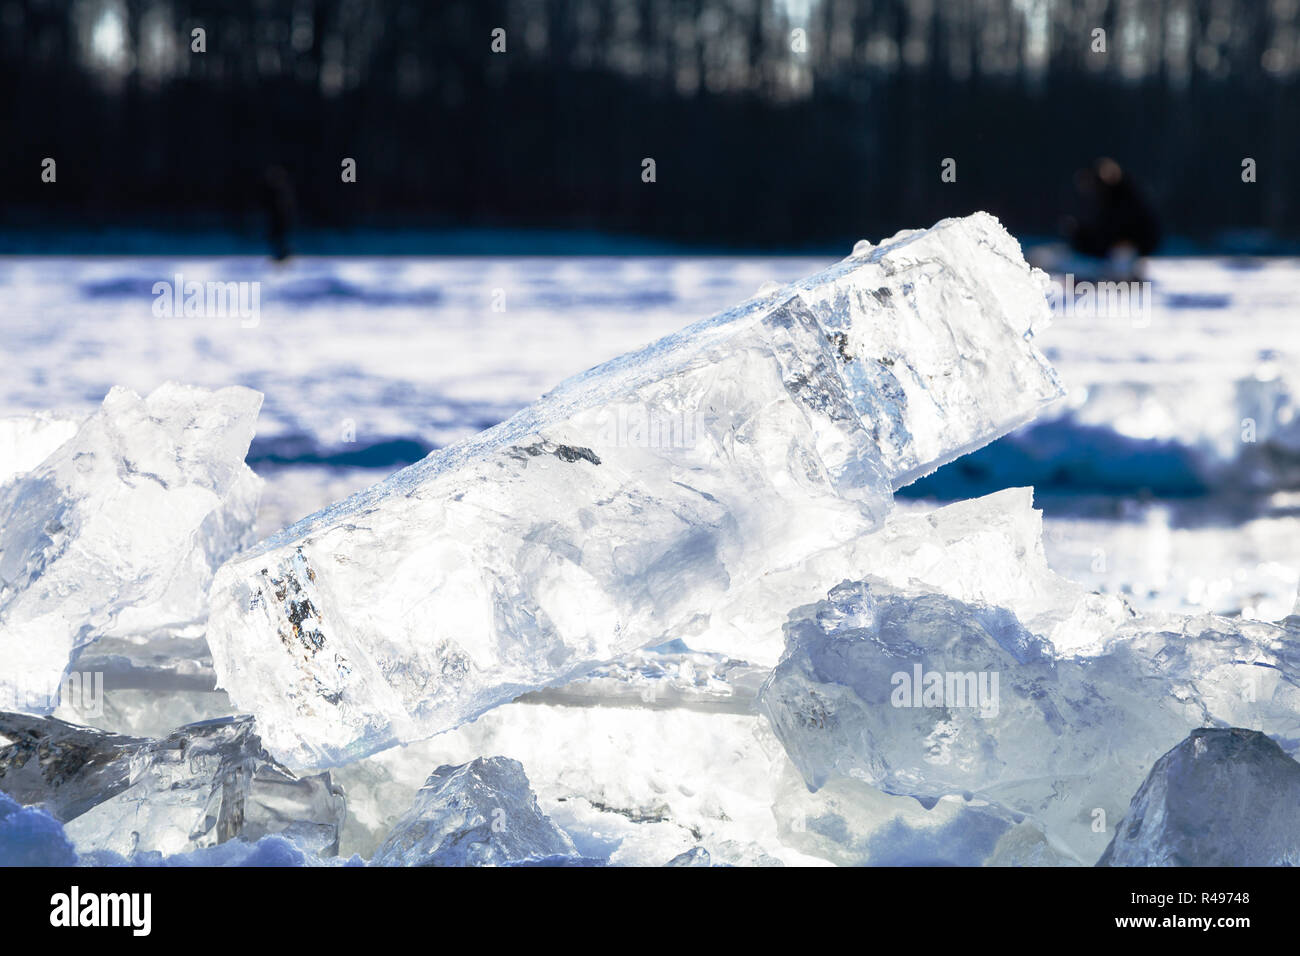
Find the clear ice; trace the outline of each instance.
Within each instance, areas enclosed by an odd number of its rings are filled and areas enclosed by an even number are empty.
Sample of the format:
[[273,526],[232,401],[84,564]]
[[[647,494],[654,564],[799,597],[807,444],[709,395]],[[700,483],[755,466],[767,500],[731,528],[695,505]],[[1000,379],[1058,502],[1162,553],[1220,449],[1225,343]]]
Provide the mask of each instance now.
[[1098,866],[1295,866],[1300,864],[1300,765],[1266,734],[1239,728],[1198,729],[1159,759],[1135,796]]
[[335,855],[346,812],[344,795],[327,773],[299,778],[272,759],[262,747],[251,717],[227,718],[181,727],[162,739],[141,739],[112,734],[46,717],[0,712],[0,790],[18,803],[39,808],[64,825],[65,832],[80,854],[99,852],[130,858],[142,853],[173,855],[216,846],[234,839],[250,842],[278,834],[301,848],[323,856]]
[[441,766],[429,776],[408,813],[400,820],[370,863],[381,866],[485,866],[578,855],[572,840],[541,811],[520,762],[504,757],[477,758],[464,766]]
[[250,540],[262,482],[244,462],[261,402],[261,395],[246,388],[204,389],[167,383],[143,399],[130,390],[114,387],[98,410],[36,464],[0,485],[0,674],[0,707],[38,713],[57,707],[62,679],[79,650],[104,635],[128,636],[203,624],[209,585],[218,566]]
[[870,579],[843,582],[823,601],[794,611],[787,626],[787,652],[760,692],[760,706],[811,791],[841,777],[863,782],[883,792],[928,802],[947,796],[975,797],[1039,825],[1052,846],[1078,862],[1093,864],[1104,848],[1110,831],[1093,823],[1120,820],[1127,799],[1159,756],[1198,726],[1252,726],[1282,740],[1300,741],[1300,695],[1296,633],[1282,626],[1213,618],[1138,617],[1117,626],[1105,618],[1085,618],[1101,629],[1086,655],[1061,653],[1004,607],[966,602],[926,588],[898,588]]

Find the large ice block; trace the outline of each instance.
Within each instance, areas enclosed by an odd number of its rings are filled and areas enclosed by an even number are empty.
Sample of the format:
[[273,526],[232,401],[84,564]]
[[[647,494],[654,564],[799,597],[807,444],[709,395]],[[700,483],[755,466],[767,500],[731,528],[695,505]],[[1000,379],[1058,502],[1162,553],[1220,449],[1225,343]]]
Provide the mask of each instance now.
[[1300,765],[1263,733],[1238,728],[1197,730],[1159,759],[1135,796],[1098,866],[1295,866],[1300,864]]
[[0,708],[46,713],[57,705],[62,678],[75,654],[99,635],[144,632],[202,621],[212,575],[219,564],[249,542],[262,482],[243,464],[261,402],[261,394],[238,386],[217,391],[165,383],[143,399],[127,389],[113,388],[95,414],[35,467],[0,486],[0,662]]
[[298,778],[264,752],[252,718],[225,718],[182,727],[162,739],[142,739],[106,733],[51,718],[0,712],[0,790],[23,805],[39,806],[61,822],[80,853],[105,851],[127,857],[144,852],[178,854],[238,839],[252,842],[270,834],[282,834],[304,849],[326,856],[335,854],[346,811],[345,798],[328,773]]
[[523,692],[568,679],[622,653],[701,630],[713,611],[746,586],[880,527],[895,488],[1018,425],[1061,393],[1056,377],[1032,343],[1033,328],[1048,319],[1045,277],[1028,269],[1014,240],[992,217],[979,213],[865,247],[835,266],[570,379],[507,422],[437,453],[367,490],[309,517],[228,563],[216,576],[208,637],[219,678],[237,707],[262,717],[268,747],[293,766],[329,765],[455,726]]

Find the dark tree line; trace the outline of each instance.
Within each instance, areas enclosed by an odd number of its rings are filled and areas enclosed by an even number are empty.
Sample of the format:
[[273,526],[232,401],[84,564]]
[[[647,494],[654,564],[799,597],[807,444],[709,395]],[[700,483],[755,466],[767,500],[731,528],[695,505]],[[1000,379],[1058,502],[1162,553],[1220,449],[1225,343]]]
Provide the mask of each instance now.
[[[339,0],[7,0],[0,4],[0,101],[7,146],[0,154],[0,208],[8,228],[135,226],[262,230],[266,170],[279,166],[292,184],[299,228],[488,226],[590,228],[709,243],[789,247],[871,236],[986,207],[1019,232],[1050,234],[1070,202],[1072,172],[1099,155],[1113,155],[1143,182],[1171,233],[1201,238],[1226,228],[1262,228],[1279,235],[1300,235],[1300,210],[1289,184],[1298,164],[1300,29],[1296,0],[483,0],[459,3]],[[357,160],[357,183],[341,183],[342,158]],[[57,183],[41,182],[43,158],[57,160]],[[956,182],[941,182],[941,161],[956,159]],[[1257,162],[1258,182],[1242,182],[1242,160]],[[656,160],[656,182],[641,180],[645,157]],[[205,53],[192,51],[194,29],[204,30]],[[496,28],[504,29],[505,53],[491,49]]]

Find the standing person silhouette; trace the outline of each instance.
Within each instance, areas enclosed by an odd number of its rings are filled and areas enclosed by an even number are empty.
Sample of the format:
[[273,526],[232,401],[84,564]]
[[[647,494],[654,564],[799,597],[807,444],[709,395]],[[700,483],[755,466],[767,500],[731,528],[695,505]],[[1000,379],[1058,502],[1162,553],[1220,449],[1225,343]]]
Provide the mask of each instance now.
[[1123,170],[1115,160],[1103,157],[1075,175],[1075,187],[1081,209],[1078,217],[1067,217],[1063,223],[1063,230],[1073,250],[1080,254],[1105,259],[1131,259],[1152,254],[1159,244],[1160,228],[1156,215],[1140,192],[1131,175]]
[[283,262],[289,258],[291,251],[289,238],[292,227],[294,214],[294,196],[290,177],[282,167],[272,166],[265,170],[262,180],[261,198],[268,217],[268,239],[272,258],[278,262]]

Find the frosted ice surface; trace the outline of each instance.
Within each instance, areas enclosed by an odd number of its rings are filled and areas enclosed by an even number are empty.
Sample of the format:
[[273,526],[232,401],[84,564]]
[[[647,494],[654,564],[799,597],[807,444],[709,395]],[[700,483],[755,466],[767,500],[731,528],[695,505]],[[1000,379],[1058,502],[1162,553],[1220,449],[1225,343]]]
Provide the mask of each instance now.
[[1283,627],[1213,618],[1137,618],[1122,627],[1101,652],[1085,657],[1054,657],[1050,643],[1031,633],[1007,609],[960,601],[930,590],[893,588],[877,580],[836,586],[826,600],[794,612],[787,628],[787,653],[760,692],[760,705],[810,789],[838,776],[859,779],[887,793],[930,799],[952,794],[973,795],[1034,819],[1054,844],[1089,864],[1104,850],[1106,832],[1091,829],[1097,811],[1113,822],[1156,758],[1193,729],[1207,725],[1253,726],[1287,740],[1300,740],[1300,690],[1296,685],[1296,635]]
[[222,561],[248,542],[262,483],[244,463],[262,396],[246,388],[206,389],[166,384],[143,399],[127,389],[113,388],[98,411],[36,466],[0,486],[0,661],[0,707],[46,713],[57,704],[60,682],[74,654],[101,635],[141,633],[202,622],[211,576]]
[[252,843],[236,839],[212,846],[169,855],[156,851],[141,851],[128,856],[105,850],[93,850],[79,855],[59,821],[38,807],[24,807],[0,792],[0,866],[163,867],[167,868],[210,867],[299,867],[364,866],[362,859],[323,858],[279,834],[265,836]]
[[[812,276],[570,379],[510,420],[435,454],[366,491],[313,515],[226,564],[215,579],[208,639],[222,685],[238,708],[260,716],[268,748],[292,766],[324,766],[442,731],[528,691],[579,676],[600,661],[707,629],[710,615],[749,584],[880,527],[896,487],[1030,419],[1061,392],[1056,377],[1032,343],[1032,329],[1048,320],[1045,276],[1027,268],[1016,243],[991,216],[979,214],[896,237]],[[790,607],[768,604],[769,630]]]
[[505,867],[528,868],[551,867],[578,868],[585,868],[602,867],[608,865],[602,860],[586,857],[567,855],[552,855],[554,856],[508,861],[500,865]]
[[334,786],[328,773],[299,779],[263,751],[252,718],[229,718],[181,727],[165,738],[149,740],[110,734],[50,718],[0,712],[0,739],[11,742],[0,749],[0,790],[23,805],[39,806],[60,821],[80,853],[103,851],[129,857],[148,851],[169,855],[214,846],[236,838],[251,842],[272,834],[281,834],[302,848],[328,856],[336,852],[346,809],[342,792]]
[[1238,728],[1197,730],[1159,759],[1137,793],[1098,865],[1121,866],[1294,866],[1300,863],[1300,765],[1265,734]]
[[398,822],[371,862],[383,866],[482,866],[563,856],[578,856],[573,843],[541,810],[520,762],[502,757],[492,757],[457,766],[443,766],[434,771],[419,792],[413,808]]

